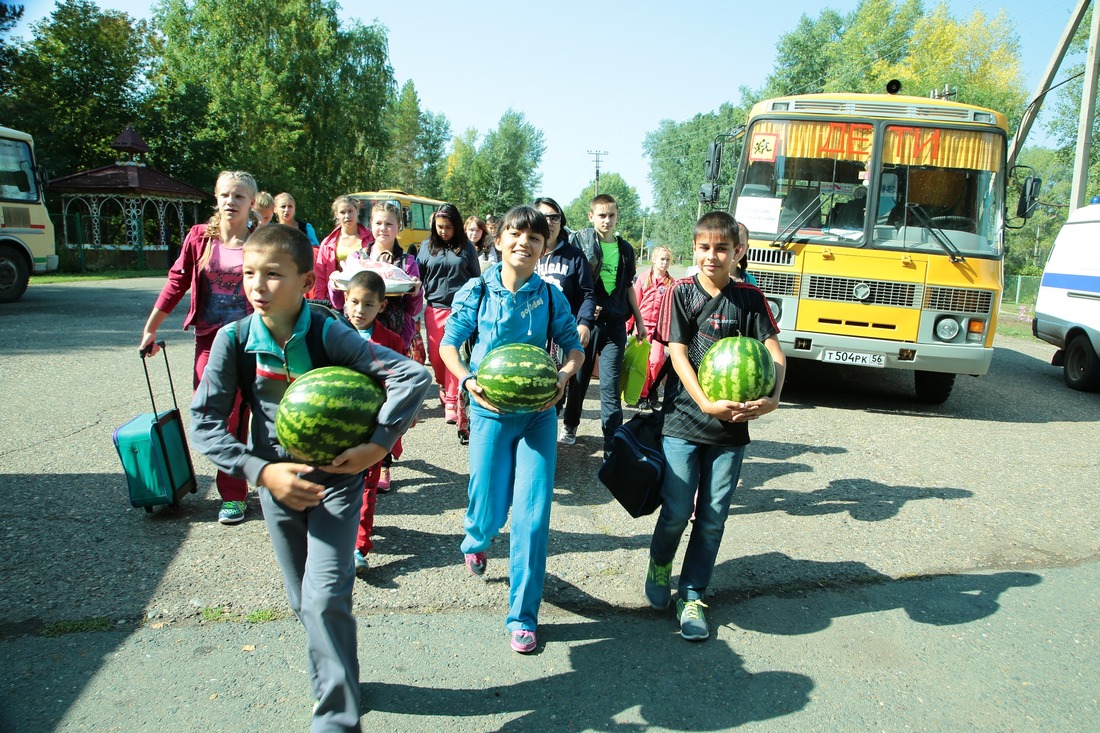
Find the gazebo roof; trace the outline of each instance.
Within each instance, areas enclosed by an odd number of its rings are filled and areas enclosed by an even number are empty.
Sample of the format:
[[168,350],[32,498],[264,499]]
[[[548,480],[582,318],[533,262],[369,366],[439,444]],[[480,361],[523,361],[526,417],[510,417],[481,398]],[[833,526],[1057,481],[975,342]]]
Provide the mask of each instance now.
[[210,198],[210,194],[143,165],[123,162],[56,178],[50,181],[49,186],[52,191],[67,193],[102,194],[118,194],[134,196],[157,196],[188,200],[202,200]]

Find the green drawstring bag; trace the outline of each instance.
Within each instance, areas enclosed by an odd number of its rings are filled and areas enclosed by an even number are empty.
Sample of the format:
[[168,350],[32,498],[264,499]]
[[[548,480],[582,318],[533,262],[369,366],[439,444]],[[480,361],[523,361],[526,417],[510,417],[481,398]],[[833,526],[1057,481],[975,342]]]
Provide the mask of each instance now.
[[620,388],[624,401],[629,405],[635,405],[639,400],[645,382],[651,345],[649,341],[638,341],[635,335],[631,335],[626,344],[620,378]]

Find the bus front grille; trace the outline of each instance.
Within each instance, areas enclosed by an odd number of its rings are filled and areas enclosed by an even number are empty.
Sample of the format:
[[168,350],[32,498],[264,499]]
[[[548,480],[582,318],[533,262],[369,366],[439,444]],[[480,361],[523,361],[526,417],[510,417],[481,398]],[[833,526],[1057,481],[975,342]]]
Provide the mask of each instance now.
[[759,288],[768,295],[785,296],[793,296],[798,294],[798,276],[788,273],[778,273],[763,271],[749,270],[756,280]]
[[992,291],[971,289],[930,286],[927,291],[925,306],[929,310],[976,314],[991,314],[994,294]]
[[803,280],[801,297],[805,299],[824,301],[859,303],[908,308],[920,308],[923,286],[917,283],[870,280],[866,279],[812,275]]

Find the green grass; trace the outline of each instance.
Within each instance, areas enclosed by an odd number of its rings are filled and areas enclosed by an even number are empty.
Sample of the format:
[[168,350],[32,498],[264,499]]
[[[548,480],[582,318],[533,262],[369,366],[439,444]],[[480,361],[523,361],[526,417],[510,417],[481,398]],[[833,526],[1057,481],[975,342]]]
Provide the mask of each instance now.
[[279,619],[280,615],[276,610],[270,609],[257,609],[247,613],[244,617],[245,621],[256,624],[274,621]]
[[76,273],[52,273],[32,276],[30,282],[32,286],[38,284],[56,284],[76,282],[139,278],[144,277],[163,277],[167,276],[167,270],[111,270],[111,271]]
[[998,318],[996,331],[998,335],[1020,338],[1032,338],[1032,322],[1034,318],[1034,304],[1020,304],[1016,306],[1009,304],[1001,308]]
[[86,618],[53,622],[45,625],[42,629],[41,636],[56,637],[76,633],[99,632],[110,630],[111,626],[109,619],[105,617],[90,617]]
[[220,607],[204,607],[201,611],[201,616],[203,621],[212,622],[220,622],[230,620],[230,617],[226,608]]

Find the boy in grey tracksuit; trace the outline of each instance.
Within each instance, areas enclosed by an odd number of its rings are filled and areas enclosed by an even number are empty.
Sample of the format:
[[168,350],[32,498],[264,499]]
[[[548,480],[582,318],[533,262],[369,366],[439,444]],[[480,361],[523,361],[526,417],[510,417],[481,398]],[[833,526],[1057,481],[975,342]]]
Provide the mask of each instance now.
[[[392,351],[365,340],[352,328],[312,311],[303,300],[314,283],[312,245],[298,230],[282,225],[268,225],[246,240],[243,256],[244,290],[255,311],[252,316],[222,328],[215,337],[209,362],[191,407],[192,444],[221,470],[257,486],[272,543],[284,580],[290,605],[306,629],[310,678],[316,700],[311,731],[359,731],[359,672],[355,621],[352,614],[353,560],[364,485],[362,471],[381,460],[416,417],[432,380],[424,367]],[[291,380],[325,363],[348,367],[380,380],[387,396],[368,442],[347,449],[327,466],[316,467],[294,461],[276,441],[274,422],[277,407]],[[227,428],[237,388],[252,409],[249,445],[242,444]]]

